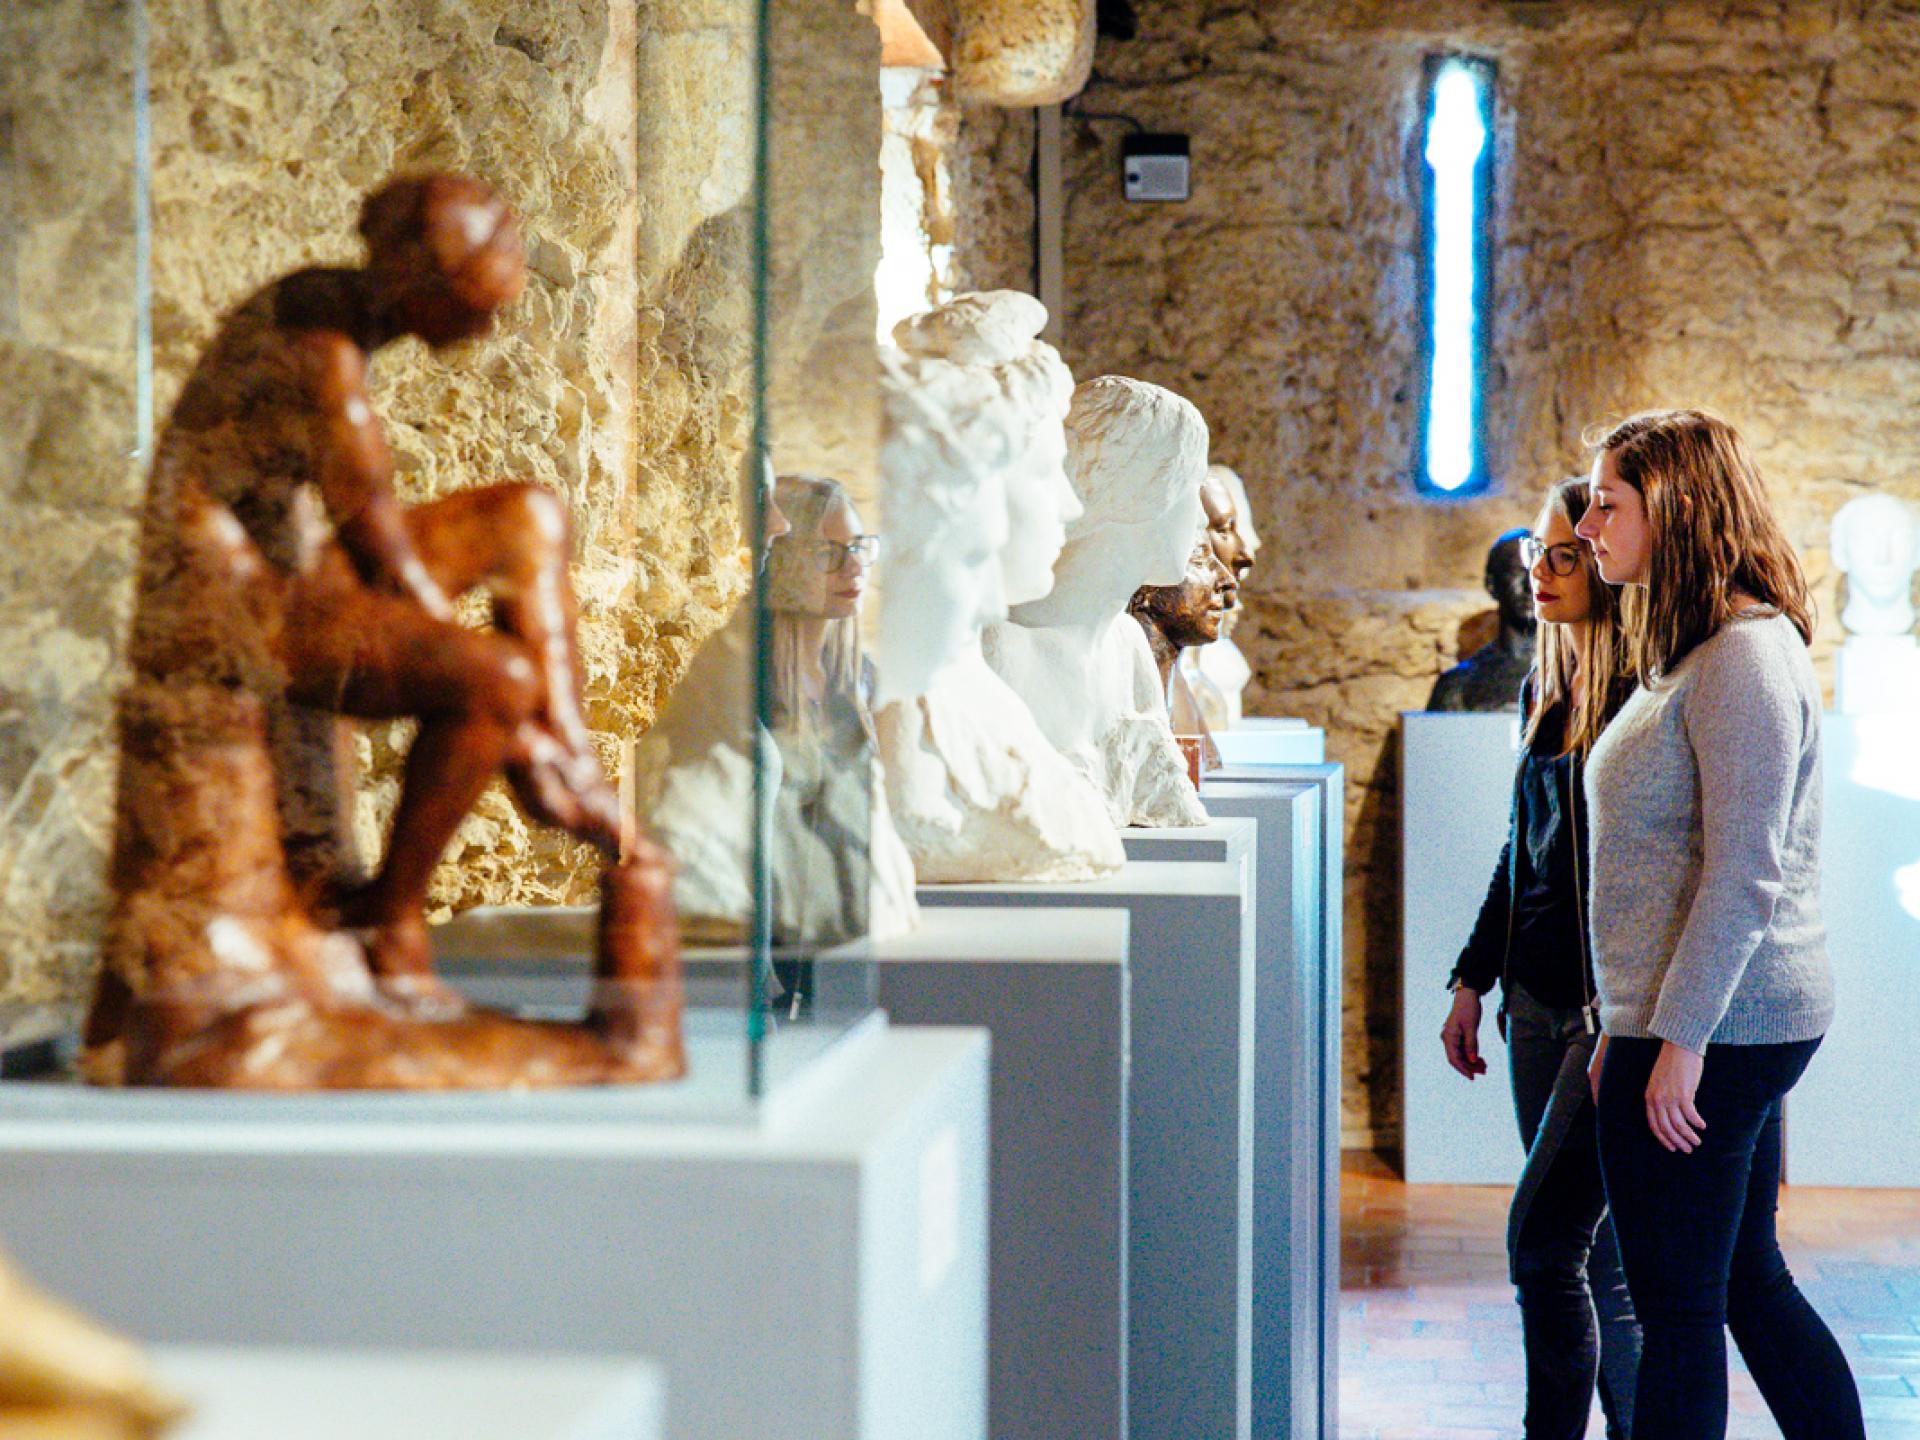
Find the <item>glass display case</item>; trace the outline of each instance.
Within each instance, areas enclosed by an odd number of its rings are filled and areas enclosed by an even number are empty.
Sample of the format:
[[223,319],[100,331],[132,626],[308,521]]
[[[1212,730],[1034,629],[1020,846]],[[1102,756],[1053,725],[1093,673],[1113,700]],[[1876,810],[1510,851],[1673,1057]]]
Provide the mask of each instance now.
[[95,1079],[240,1088],[504,1088],[634,1080],[660,1114],[736,1115],[875,1013],[867,935],[911,908],[911,878],[874,853],[875,754],[860,619],[872,574],[878,391],[848,360],[856,332],[871,368],[871,313],[848,319],[837,284],[873,264],[835,229],[847,197],[809,194],[795,157],[821,138],[805,67],[842,63],[809,7],[738,0],[433,7],[168,7],[149,18],[138,0],[23,0],[0,25],[0,507],[14,544],[0,573],[0,798],[8,807],[0,916],[6,1014],[68,1030],[92,1007],[79,1065]]

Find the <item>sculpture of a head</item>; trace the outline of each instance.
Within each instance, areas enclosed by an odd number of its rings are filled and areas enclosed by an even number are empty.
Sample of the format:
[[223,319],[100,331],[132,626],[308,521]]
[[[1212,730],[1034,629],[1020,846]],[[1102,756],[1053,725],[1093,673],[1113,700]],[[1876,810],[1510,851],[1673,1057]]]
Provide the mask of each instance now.
[[1053,567],[1065,539],[1066,525],[1081,509],[1065,470],[1066,442],[1064,424],[1073,395],[1073,378],[1053,347],[1037,338],[1048,320],[1044,305],[1028,294],[1006,290],[966,294],[898,324],[892,333],[914,376],[937,393],[944,384],[964,403],[946,405],[953,425],[963,433],[973,460],[989,449],[999,454],[1007,528],[999,556],[1006,604],[1020,604],[1046,595],[1053,586]]
[[1913,573],[1920,564],[1920,515],[1907,503],[1891,495],[1875,494],[1857,497],[1842,507],[1833,520],[1830,534],[1831,554],[1835,568],[1846,574],[1850,593],[1848,611],[1855,614],[1867,607],[1855,605],[1855,598],[1867,600],[1869,606],[1896,609],[1910,604]]
[[782,476],[774,489],[775,506],[789,522],[790,531],[771,541],[767,571],[768,608],[775,612],[844,622],[858,616],[877,554],[877,538],[861,532],[860,518],[846,490],[837,481],[807,476]]
[[983,407],[994,407],[998,390],[978,372],[883,351],[880,359],[886,428],[880,459],[889,525],[899,540],[889,551],[889,581],[882,597],[876,650],[877,702],[882,705],[926,693],[939,671],[966,650],[984,626],[1005,617],[1007,602],[999,560],[1009,532],[1004,486],[1006,429],[989,425]]
[[1522,545],[1531,532],[1523,527],[1516,527],[1501,534],[1489,549],[1484,577],[1485,588],[1498,606],[1502,626],[1531,634],[1536,624],[1532,601],[1532,583],[1522,553]]
[[1212,643],[1220,639],[1224,619],[1237,598],[1237,581],[1227,563],[1219,555],[1210,529],[1201,533],[1192,547],[1185,576],[1177,585],[1141,587],[1129,605],[1129,610],[1146,625],[1159,632],[1174,652]]
[[1209,465],[1200,493],[1207,534],[1216,555],[1238,581],[1252,569],[1253,551],[1248,545],[1242,524],[1241,507],[1244,503],[1244,487],[1239,485],[1237,475],[1225,465]]
[[370,251],[366,271],[373,284],[375,305],[392,333],[416,335],[435,347],[483,335],[497,312],[519,296],[525,281],[525,250],[513,214],[496,192],[481,181],[449,173],[394,179],[368,197],[362,208],[358,228]]
[[[1129,586],[1178,584],[1184,576],[1193,541],[1203,519],[1199,490],[1205,474],[1208,434],[1205,422],[1194,405],[1163,387],[1126,377],[1102,376],[1076,386],[1067,422],[1068,472],[1084,510],[1068,527],[1068,547],[1059,568],[1063,584],[1070,564],[1122,568],[1108,578]],[[1104,541],[1096,550],[1089,542]]]

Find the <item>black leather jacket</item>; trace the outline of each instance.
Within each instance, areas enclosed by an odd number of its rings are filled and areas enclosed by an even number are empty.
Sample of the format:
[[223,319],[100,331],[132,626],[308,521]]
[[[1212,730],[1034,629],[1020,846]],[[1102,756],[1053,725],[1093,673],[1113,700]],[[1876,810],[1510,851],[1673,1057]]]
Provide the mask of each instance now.
[[[1524,750],[1516,767],[1508,833],[1475,925],[1449,979],[1483,994],[1501,984],[1503,1016],[1516,979],[1545,1005],[1586,1010],[1590,1026],[1598,1028],[1588,928],[1587,830],[1581,756],[1558,756],[1551,744]],[[1522,717],[1531,714],[1533,678],[1530,674],[1522,692]],[[1542,896],[1571,898],[1571,913],[1551,904],[1541,907]],[[1536,929],[1531,942],[1521,930],[1524,923]],[[1523,908],[1523,897],[1534,896],[1533,906]]]

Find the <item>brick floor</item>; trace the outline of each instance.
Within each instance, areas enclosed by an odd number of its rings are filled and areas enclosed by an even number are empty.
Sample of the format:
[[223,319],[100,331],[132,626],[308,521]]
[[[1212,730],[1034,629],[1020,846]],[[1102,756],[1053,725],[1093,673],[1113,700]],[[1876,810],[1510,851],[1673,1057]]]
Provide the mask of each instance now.
[[[1524,1383],[1518,1314],[1506,1276],[1503,1238],[1508,1191],[1487,1187],[1406,1186],[1373,1156],[1348,1156],[1342,1190],[1341,1440],[1514,1440],[1521,1435]],[[1821,1190],[1789,1186],[1782,1191],[1781,1234],[1790,1265],[1804,1290],[1838,1335],[1859,1379],[1871,1440],[1920,1440],[1920,1191]],[[1732,1345],[1730,1440],[1778,1440],[1779,1434]],[[1604,1435],[1597,1405],[1589,1437]]]

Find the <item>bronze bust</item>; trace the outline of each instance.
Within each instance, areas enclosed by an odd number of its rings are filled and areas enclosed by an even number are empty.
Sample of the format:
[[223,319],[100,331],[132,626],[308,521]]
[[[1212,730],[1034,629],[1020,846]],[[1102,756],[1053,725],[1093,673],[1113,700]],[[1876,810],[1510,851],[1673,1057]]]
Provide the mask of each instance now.
[[1530,532],[1521,527],[1504,532],[1489,550],[1484,576],[1485,588],[1498,607],[1499,629],[1495,639],[1438,677],[1425,707],[1430,711],[1495,712],[1517,707],[1522,683],[1533,662],[1536,621],[1532,604],[1531,581],[1521,554],[1521,543]]

